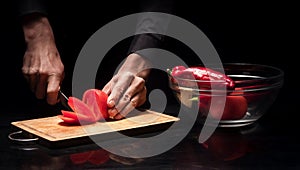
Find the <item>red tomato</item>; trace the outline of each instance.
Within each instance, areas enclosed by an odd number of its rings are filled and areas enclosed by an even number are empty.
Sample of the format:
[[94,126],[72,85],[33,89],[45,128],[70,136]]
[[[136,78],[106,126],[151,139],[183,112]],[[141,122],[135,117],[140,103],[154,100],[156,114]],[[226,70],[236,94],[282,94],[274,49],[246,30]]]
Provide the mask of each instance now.
[[87,89],[83,95],[83,99],[81,100],[75,97],[69,97],[68,104],[73,111],[67,111],[63,110],[60,112],[64,115],[59,115],[59,116],[65,123],[72,124],[77,124],[81,123],[84,124],[94,123],[100,120],[103,120],[108,118],[109,116],[107,110],[107,101],[108,95],[102,91],[97,89]]
[[75,97],[69,97],[68,104],[76,114],[79,120],[80,120],[81,117],[83,121],[87,121],[94,122],[98,121],[98,120],[95,114],[89,107],[89,106],[79,99]]
[[226,98],[224,110],[223,113],[219,106],[217,104],[214,108],[210,108],[210,115],[214,118],[224,120],[235,120],[240,119],[244,117],[247,111],[248,106],[247,104],[247,100],[242,96],[227,96]]
[[107,105],[107,101],[108,95],[104,92],[98,89],[89,89],[88,91],[87,89],[83,95],[83,102],[87,104],[96,115],[97,119],[100,120],[106,119],[109,117]]
[[[223,111],[222,108],[217,102],[211,107],[211,96],[205,95],[200,95],[199,98],[199,111],[205,116],[207,116],[209,111],[209,115],[213,118],[223,120],[235,120],[240,119],[244,117],[247,111],[248,106],[247,101],[243,96],[226,96],[225,106]],[[220,98],[220,100],[224,98],[222,97],[217,97],[216,95],[216,99]]]
[[95,119],[94,118],[94,117],[89,116],[78,113],[75,112],[62,110],[63,111],[61,111],[64,117],[71,118],[75,121],[74,124],[76,124],[76,122],[84,124],[87,124],[98,121]]

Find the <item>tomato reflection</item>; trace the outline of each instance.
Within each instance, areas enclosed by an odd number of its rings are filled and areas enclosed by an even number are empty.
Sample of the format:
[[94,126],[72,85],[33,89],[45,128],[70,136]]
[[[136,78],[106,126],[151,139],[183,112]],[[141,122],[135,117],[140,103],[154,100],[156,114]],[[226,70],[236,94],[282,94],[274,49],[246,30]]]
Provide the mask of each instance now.
[[77,165],[79,164],[83,164],[88,162],[94,165],[100,165],[106,163],[110,158],[109,159],[109,154],[106,150],[102,149],[97,149],[99,150],[85,151],[87,152],[75,153],[70,155],[70,160],[71,158],[72,163]]
[[251,149],[251,148],[248,141],[246,139],[239,131],[216,130],[209,139],[202,144],[203,147],[207,149],[207,151],[211,154],[216,158],[221,160],[228,161],[234,160],[242,157],[252,150]]
[[87,151],[79,153],[75,153],[70,155],[70,159],[74,165],[80,165],[88,163],[89,164],[96,165],[100,165],[104,164],[110,160],[126,165],[133,165],[135,164],[143,161],[143,159],[132,158],[128,158],[113,154],[103,149],[99,149],[97,150]]

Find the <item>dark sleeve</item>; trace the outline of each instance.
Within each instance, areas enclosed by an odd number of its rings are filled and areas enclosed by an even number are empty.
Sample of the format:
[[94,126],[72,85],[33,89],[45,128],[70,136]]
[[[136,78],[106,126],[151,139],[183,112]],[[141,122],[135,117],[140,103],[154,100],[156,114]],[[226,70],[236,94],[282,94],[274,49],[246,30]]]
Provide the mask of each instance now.
[[46,15],[48,14],[48,8],[47,10],[48,5],[48,1],[46,0],[16,0],[17,2],[17,11],[16,13],[18,17],[33,13],[40,13]]
[[[168,24],[170,18],[166,17],[162,18],[163,17],[158,17],[155,15],[151,15],[151,13],[145,13],[145,15],[141,15],[138,19],[136,29],[136,34],[134,37],[130,47],[129,53],[138,53],[139,50],[142,50],[148,48],[160,48],[162,45],[165,36],[163,35],[167,30]],[[172,0],[152,0],[150,1],[140,1],[140,8],[141,12],[159,12],[163,13],[172,14],[172,13],[174,9],[174,4]],[[162,34],[157,34],[157,32],[162,33]]]

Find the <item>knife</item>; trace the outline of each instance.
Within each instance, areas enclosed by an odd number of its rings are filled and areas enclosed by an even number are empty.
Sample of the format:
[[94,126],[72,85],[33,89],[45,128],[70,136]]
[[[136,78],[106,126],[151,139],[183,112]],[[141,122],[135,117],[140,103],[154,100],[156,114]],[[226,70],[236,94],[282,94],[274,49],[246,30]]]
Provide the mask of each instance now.
[[61,103],[67,110],[72,111],[72,110],[68,104],[68,98],[60,89],[59,92],[59,98]]

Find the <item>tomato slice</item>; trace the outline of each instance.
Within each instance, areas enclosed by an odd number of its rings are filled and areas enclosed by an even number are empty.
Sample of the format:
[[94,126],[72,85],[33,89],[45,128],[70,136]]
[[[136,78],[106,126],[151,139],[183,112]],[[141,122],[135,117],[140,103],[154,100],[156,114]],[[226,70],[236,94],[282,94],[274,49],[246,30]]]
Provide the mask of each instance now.
[[67,117],[74,119],[78,121],[87,122],[93,122],[96,120],[92,118],[94,117],[89,117],[89,116],[78,113],[75,112],[62,110],[63,111],[61,111],[64,116]]
[[107,119],[109,117],[107,109],[107,101],[108,95],[104,92],[98,89],[87,89],[83,95],[83,97],[82,101],[88,105],[92,111],[96,114],[96,118],[99,120]]
[[69,97],[68,102],[68,104],[73,111],[69,111],[63,110],[61,111],[62,115],[58,116],[65,122],[71,124],[80,124],[78,123],[85,124],[94,123],[100,120],[103,120],[108,118],[109,117],[108,113],[107,102],[108,95],[104,92],[98,89],[87,89],[83,95],[83,99],[81,100],[75,97]]
[[95,114],[89,107],[89,106],[79,99],[75,97],[69,97],[68,104],[77,115],[79,115],[79,118],[83,118],[84,121],[85,119],[85,117],[81,117],[81,115],[84,115],[88,117],[87,120],[91,120],[89,121],[94,122],[98,121],[98,120]]
[[73,125],[78,124],[79,124],[78,120],[75,119],[70,117],[67,117],[63,115],[59,115],[57,116],[65,122],[65,123],[70,124],[75,124]]

